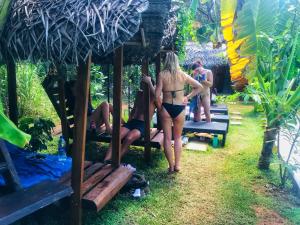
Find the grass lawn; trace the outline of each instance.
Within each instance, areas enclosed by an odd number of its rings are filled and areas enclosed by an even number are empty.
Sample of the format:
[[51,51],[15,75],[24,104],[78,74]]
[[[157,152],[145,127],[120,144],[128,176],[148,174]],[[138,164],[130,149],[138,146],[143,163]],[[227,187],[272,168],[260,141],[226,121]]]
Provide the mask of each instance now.
[[[261,117],[253,113],[252,106],[236,105],[230,105],[230,111],[240,111],[244,119],[242,126],[231,126],[225,147],[214,149],[210,147],[208,152],[183,151],[182,160],[182,172],[176,175],[166,175],[167,163],[162,151],[154,151],[153,156],[153,165],[147,167],[143,162],[143,152],[139,149],[134,149],[124,158],[124,162],[130,163],[136,167],[139,173],[143,173],[150,182],[150,194],[142,199],[136,200],[125,194],[120,194],[115,198],[99,213],[84,211],[84,221],[86,225],[115,224],[175,224],[218,224],[222,225],[233,224],[300,224],[300,200],[292,195],[287,191],[277,188],[279,182],[278,165],[272,165],[270,172],[262,172],[257,169],[257,163],[261,147],[263,131],[261,124]],[[68,218],[61,210],[47,213],[45,217],[46,225],[63,224]],[[88,144],[87,157],[92,160],[102,159],[104,152],[96,143]],[[31,219],[32,224],[36,223]]]

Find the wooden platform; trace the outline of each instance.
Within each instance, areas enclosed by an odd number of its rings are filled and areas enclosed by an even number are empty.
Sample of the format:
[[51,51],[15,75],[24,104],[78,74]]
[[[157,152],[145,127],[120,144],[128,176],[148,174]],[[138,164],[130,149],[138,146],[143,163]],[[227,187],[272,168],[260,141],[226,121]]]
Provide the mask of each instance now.
[[27,189],[24,189],[4,196],[0,198],[0,225],[7,225],[12,223],[32,213],[53,203],[59,200],[72,194],[72,189],[69,185],[65,185],[58,182],[54,182],[48,181],[34,186]]
[[[150,138],[150,144],[152,148],[155,148],[159,149],[162,147],[163,143],[163,132],[164,131],[153,128],[151,129]],[[112,138],[111,137],[111,136],[105,133],[104,134],[96,135],[88,134],[87,136],[88,140],[92,141],[96,141],[101,142],[110,143]],[[132,145],[137,146],[144,146],[145,144],[144,138],[141,138],[132,143]]]
[[190,132],[205,133],[220,134],[223,136],[222,140],[221,145],[224,146],[226,141],[227,129],[228,125],[226,123],[214,122],[208,123],[201,121],[200,122],[186,121],[183,128],[183,132]]
[[[93,210],[98,211],[104,207],[119,191],[128,181],[131,177],[133,173],[133,170],[129,168],[122,165],[115,169],[110,165],[105,165],[101,163],[97,163],[85,162],[84,179],[82,186],[83,198],[83,207]],[[68,174],[61,179],[60,183],[67,185],[70,185],[70,174]]]
[[221,114],[228,115],[228,108],[217,108],[211,107],[210,109],[210,113],[215,114]]

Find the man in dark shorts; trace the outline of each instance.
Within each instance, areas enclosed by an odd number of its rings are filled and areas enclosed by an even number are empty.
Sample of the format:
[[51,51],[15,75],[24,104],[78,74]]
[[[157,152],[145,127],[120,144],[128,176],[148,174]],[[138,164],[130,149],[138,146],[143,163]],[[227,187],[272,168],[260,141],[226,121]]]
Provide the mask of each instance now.
[[[130,145],[136,140],[143,136],[145,131],[144,112],[144,103],[145,105],[143,91],[138,91],[135,100],[134,106],[131,112],[127,123],[126,123],[121,127],[120,134],[122,141],[121,153],[121,157],[127,152]],[[154,100],[155,88],[152,82],[150,77],[144,75],[141,82],[141,87],[143,82],[148,84],[150,91],[150,119],[152,118],[156,107],[155,108]],[[111,142],[105,157],[104,162],[109,163],[111,162],[112,152],[112,144]]]

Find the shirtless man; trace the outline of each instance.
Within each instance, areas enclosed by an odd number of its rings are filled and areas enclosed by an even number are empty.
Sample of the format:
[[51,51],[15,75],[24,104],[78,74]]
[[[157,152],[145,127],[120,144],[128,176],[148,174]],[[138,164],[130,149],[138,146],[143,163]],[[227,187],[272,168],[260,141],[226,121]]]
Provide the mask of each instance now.
[[[121,127],[120,134],[122,142],[121,153],[121,157],[127,152],[129,147],[134,141],[138,139],[142,136],[144,135],[145,128],[144,115],[144,103],[145,105],[143,91],[138,91],[135,101],[133,110],[131,111],[128,122],[126,123]],[[152,118],[154,113],[155,109],[154,99],[155,89],[152,83],[151,78],[147,76],[143,76],[141,83],[145,82],[149,86],[150,90],[150,119]],[[110,145],[105,157],[104,162],[107,163],[111,163],[112,153],[112,143],[110,143]]]
[[211,122],[210,107],[210,89],[213,85],[213,75],[212,71],[204,68],[201,60],[197,60],[193,66],[193,68],[194,78],[200,82],[201,83],[203,87],[203,91],[198,95],[194,97],[196,101],[196,105],[193,110],[194,114],[194,121],[200,121],[201,119],[201,106],[203,106],[204,112],[206,118],[206,122]]

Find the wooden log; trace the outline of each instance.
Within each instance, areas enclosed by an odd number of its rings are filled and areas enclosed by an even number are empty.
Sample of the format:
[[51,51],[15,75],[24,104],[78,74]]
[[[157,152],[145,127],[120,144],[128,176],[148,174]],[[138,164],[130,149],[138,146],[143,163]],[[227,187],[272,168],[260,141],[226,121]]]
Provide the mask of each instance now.
[[121,127],[122,105],[122,93],[121,91],[122,87],[123,65],[123,47],[119,47],[115,52],[114,57],[114,69],[113,86],[114,84],[113,91],[113,125],[112,146],[112,158],[113,166],[117,168],[120,164],[121,148],[121,144],[120,131]]
[[76,96],[75,111],[74,115],[75,119],[75,127],[74,140],[72,152],[73,157],[71,182],[74,193],[71,199],[71,225],[81,225],[82,223],[81,198],[82,200],[82,190],[81,188],[83,179],[84,167],[85,148],[86,136],[87,114],[90,78],[91,56],[91,52],[86,63],[81,63],[78,68],[77,80],[76,91],[77,89]]
[[[149,163],[151,160],[151,146],[150,141],[151,139],[150,134],[151,136],[150,125],[150,90],[148,84],[145,84],[144,82],[143,86],[144,106],[144,114],[145,130],[144,139],[145,143],[144,152],[144,157],[147,163]],[[143,59],[142,66],[142,74],[148,76],[149,72],[149,63],[148,59]]]
[[97,172],[94,174],[83,183],[82,187],[82,191],[83,193],[87,193],[89,191],[102,180],[108,175],[112,172],[113,168],[111,165],[106,165]]
[[6,146],[3,140],[0,140],[0,159],[3,159],[7,169],[8,170],[4,171],[3,176],[5,181],[11,190],[16,191],[17,191],[22,189],[20,180],[14,165],[10,155]]
[[[159,75],[161,71],[161,53],[158,53],[158,54],[155,59],[155,67],[156,79],[156,83],[157,83],[159,79]],[[157,127],[160,131],[162,129],[160,117],[159,113],[157,113]]]
[[83,197],[83,205],[89,208],[95,209],[98,211],[104,207],[110,199],[112,199],[116,194],[128,181],[131,177],[133,172],[132,170],[126,167],[121,166],[112,173],[101,182],[95,187],[87,194]]
[[18,115],[17,96],[17,91],[16,72],[16,65],[12,57],[8,57],[7,64],[7,72],[8,92],[8,99],[9,113],[9,117],[12,122],[14,122],[15,125],[18,125]]

